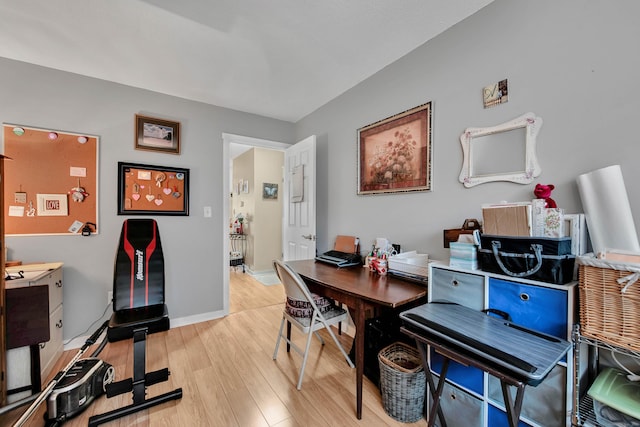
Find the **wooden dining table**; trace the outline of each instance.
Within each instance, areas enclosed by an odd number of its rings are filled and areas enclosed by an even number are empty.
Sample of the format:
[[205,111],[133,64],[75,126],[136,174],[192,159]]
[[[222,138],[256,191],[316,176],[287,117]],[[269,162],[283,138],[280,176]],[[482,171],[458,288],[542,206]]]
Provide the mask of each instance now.
[[301,276],[311,291],[319,295],[334,299],[348,307],[351,311],[356,330],[355,339],[356,393],[356,414],[358,419],[362,419],[362,390],[364,369],[365,327],[366,319],[375,315],[377,308],[395,308],[403,306],[409,307],[413,305],[426,302],[427,294],[427,287],[422,284],[413,283],[391,275],[380,275],[360,266],[340,268],[312,260],[297,260],[285,262]]

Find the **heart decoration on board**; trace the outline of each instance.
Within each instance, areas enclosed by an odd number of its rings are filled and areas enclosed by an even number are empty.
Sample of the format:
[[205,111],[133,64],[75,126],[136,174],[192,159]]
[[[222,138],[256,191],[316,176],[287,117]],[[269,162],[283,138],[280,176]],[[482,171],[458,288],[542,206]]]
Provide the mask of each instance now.
[[157,199],[159,198],[155,199],[154,203],[158,206],[162,205],[163,201],[162,199]]
[[136,201],[138,201],[140,198],[140,194],[135,193],[130,197]]
[[171,189],[166,187],[166,188],[163,189],[163,193],[167,195],[169,195],[173,192],[172,191]]
[[150,202],[154,200],[155,198],[155,196],[151,194],[149,194],[145,196],[148,201]]

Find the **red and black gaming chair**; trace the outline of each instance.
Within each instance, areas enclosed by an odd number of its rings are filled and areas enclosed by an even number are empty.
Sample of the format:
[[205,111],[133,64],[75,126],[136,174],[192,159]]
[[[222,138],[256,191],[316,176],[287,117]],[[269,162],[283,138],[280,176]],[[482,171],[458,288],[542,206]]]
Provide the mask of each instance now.
[[159,404],[183,397],[181,388],[150,399],[145,398],[147,386],[168,380],[169,370],[166,368],[146,373],[146,338],[148,334],[168,330],[170,325],[167,307],[164,298],[164,258],[157,223],[152,219],[126,219],[123,225],[115,261],[113,293],[113,314],[109,322],[107,333],[108,341],[112,342],[134,338],[133,377],[107,385],[105,390],[108,398],[127,392],[133,392],[133,404],[99,415],[91,416],[88,426],[96,426]]

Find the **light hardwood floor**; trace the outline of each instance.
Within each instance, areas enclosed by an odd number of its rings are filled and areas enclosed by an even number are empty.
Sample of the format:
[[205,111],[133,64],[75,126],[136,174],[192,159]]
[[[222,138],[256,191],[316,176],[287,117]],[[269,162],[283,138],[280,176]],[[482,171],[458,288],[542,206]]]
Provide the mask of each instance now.
[[[325,331],[325,347],[314,339],[301,391],[295,388],[301,358],[295,351],[288,354],[282,345],[276,362],[272,356],[282,311],[284,293],[281,285],[265,286],[240,271],[231,270],[230,315],[223,318],[176,328],[149,336],[147,342],[147,371],[168,367],[171,373],[169,381],[150,386],[146,396],[151,397],[182,386],[183,398],[108,423],[104,426],[218,426],[222,427],[271,426],[275,427],[316,426],[427,426],[424,419],[412,424],[396,422],[384,412],[379,390],[365,377],[363,392],[363,419],[358,421],[355,415],[355,370],[349,367]],[[132,377],[132,341],[128,340],[107,344],[98,357],[114,366],[117,380]],[[70,427],[86,426],[88,417],[131,404],[131,393],[108,399],[102,395],[82,413],[63,424]],[[44,403],[26,425],[31,427],[43,426]],[[66,351],[54,371],[62,370],[78,351]],[[15,411],[0,418],[0,425],[11,425],[20,415]],[[347,351],[351,345],[351,338],[344,334],[340,338]],[[294,331],[296,339],[301,336]]]

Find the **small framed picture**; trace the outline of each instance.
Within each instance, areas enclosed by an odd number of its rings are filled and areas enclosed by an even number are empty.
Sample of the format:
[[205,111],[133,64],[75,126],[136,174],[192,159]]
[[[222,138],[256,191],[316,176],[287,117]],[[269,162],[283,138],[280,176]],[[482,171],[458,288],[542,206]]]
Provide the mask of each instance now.
[[168,153],[173,154],[180,154],[180,123],[166,120],[136,115],[135,140],[135,149]]
[[263,183],[263,199],[277,199],[278,197],[278,184],[270,183]]
[[67,194],[37,194],[37,216],[68,216],[68,203]]
[[508,102],[508,83],[507,78],[494,84],[487,86],[483,88],[483,100],[484,108],[488,108],[504,103]]

